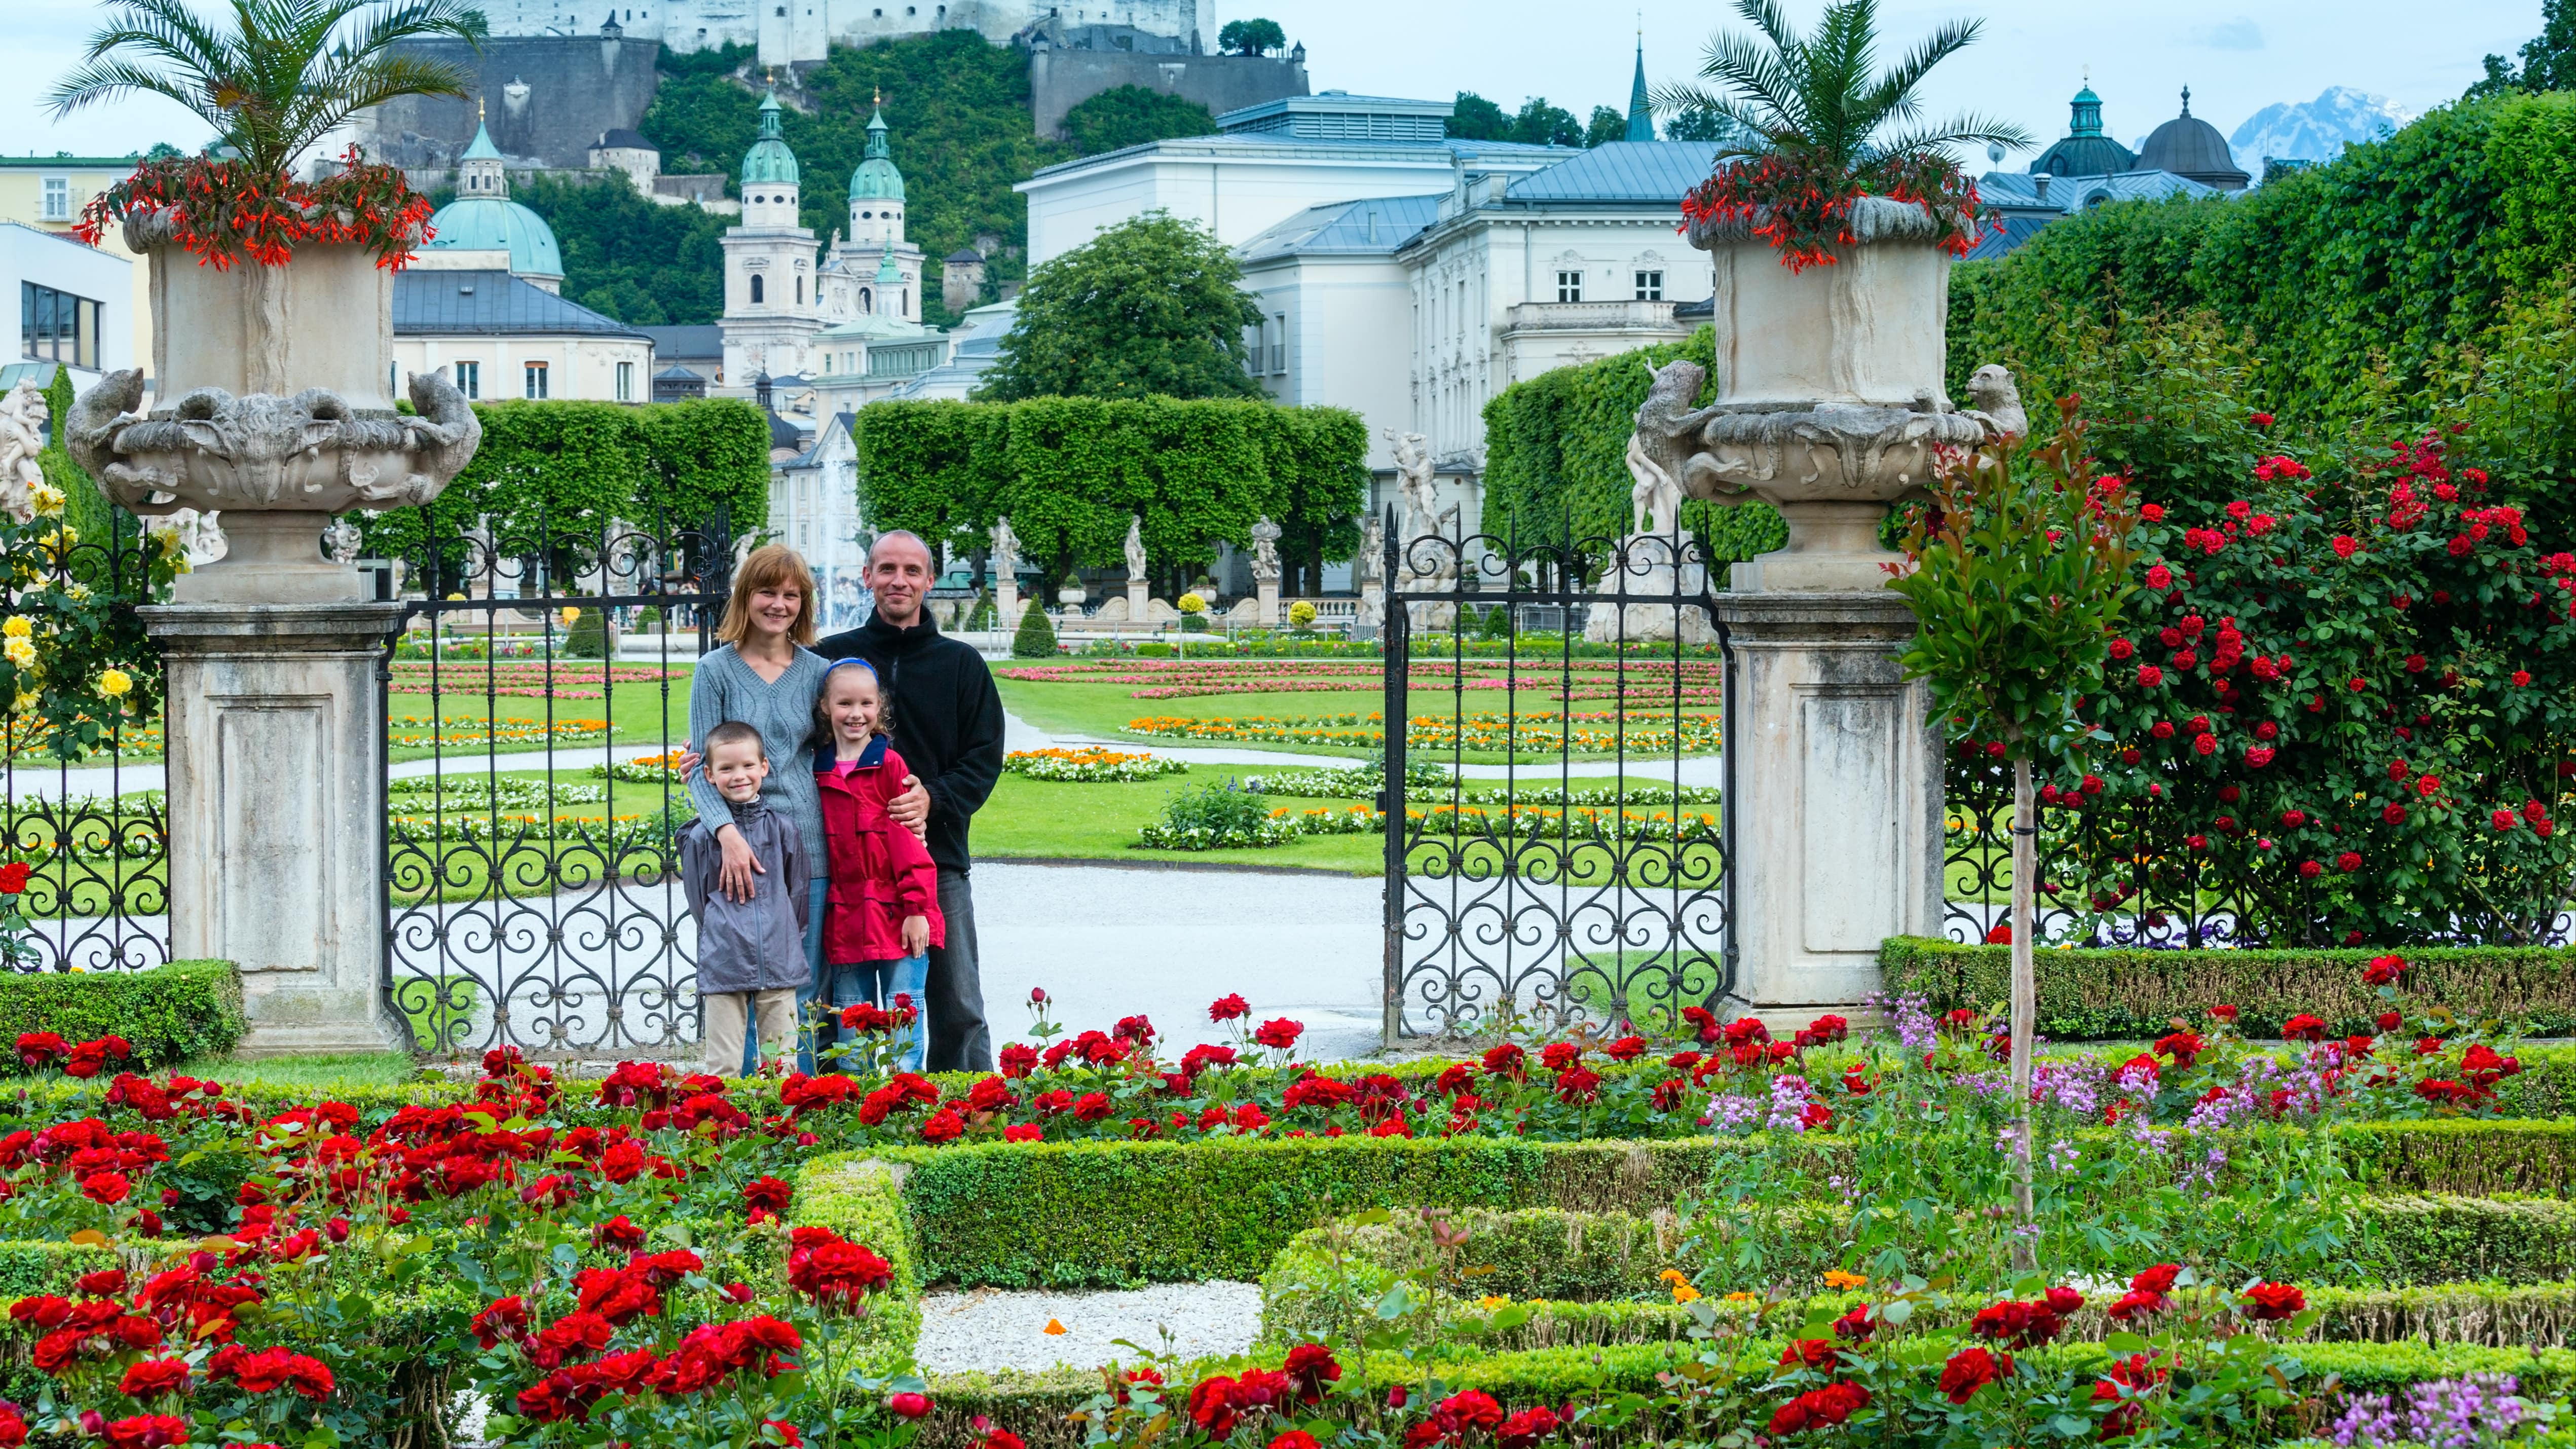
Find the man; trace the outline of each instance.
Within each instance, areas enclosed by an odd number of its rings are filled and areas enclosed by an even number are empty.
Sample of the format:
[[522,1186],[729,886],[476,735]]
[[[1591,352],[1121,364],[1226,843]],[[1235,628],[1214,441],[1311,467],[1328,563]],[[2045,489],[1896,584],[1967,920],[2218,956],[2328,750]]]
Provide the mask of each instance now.
[[930,551],[919,536],[898,530],[881,536],[870,550],[866,576],[874,597],[874,614],[858,629],[826,637],[813,646],[826,659],[863,658],[878,674],[893,711],[893,745],[913,773],[889,811],[899,822],[921,830],[938,873],[938,902],[946,923],[946,945],[930,949],[926,1005],[930,1021],[927,1069],[991,1071],[995,1059],[983,1010],[969,874],[971,818],[995,788],[1004,758],[1004,717],[996,686],[982,656],[968,644],[942,636],[922,605],[937,576]]

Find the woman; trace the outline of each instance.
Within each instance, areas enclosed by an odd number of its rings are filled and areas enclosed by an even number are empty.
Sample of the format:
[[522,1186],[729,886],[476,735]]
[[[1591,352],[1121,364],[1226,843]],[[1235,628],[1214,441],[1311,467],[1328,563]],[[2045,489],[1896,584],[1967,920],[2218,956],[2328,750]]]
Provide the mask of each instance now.
[[[737,569],[730,598],[717,634],[722,644],[698,660],[691,684],[689,727],[693,754],[716,726],[731,719],[749,723],[761,734],[768,765],[761,801],[796,824],[810,861],[826,860],[822,810],[811,772],[809,747],[814,705],[827,663],[806,647],[815,640],[816,593],[812,574],[797,552],[774,544],[752,552]],[[717,889],[735,900],[749,899],[755,877],[768,871],[733,825],[716,830],[723,857]],[[829,874],[818,870],[812,883],[803,944],[813,983],[822,981],[821,950]],[[687,778],[690,798],[702,820],[727,820],[729,809],[701,767],[691,766]],[[814,1071],[809,1011],[817,986],[798,989],[799,1070]],[[744,1072],[753,1070],[747,1051]]]

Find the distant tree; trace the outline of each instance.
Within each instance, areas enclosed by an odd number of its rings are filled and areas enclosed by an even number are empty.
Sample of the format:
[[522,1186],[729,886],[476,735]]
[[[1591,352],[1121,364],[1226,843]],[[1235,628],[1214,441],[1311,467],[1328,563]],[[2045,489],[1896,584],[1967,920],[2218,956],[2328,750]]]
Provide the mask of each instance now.
[[694,206],[661,206],[638,193],[623,173],[611,172],[594,182],[542,177],[513,181],[511,197],[542,216],[557,237],[566,267],[562,295],[629,325],[699,324],[717,322],[722,312],[720,237],[731,219]]
[[1260,56],[1270,49],[1286,47],[1287,41],[1282,28],[1274,21],[1258,17],[1228,22],[1220,31],[1218,42],[1220,49],[1250,56]]
[[1531,97],[1513,118],[1509,140],[1523,144],[1577,147],[1584,144],[1584,128],[1570,111],[1549,104],[1544,97]]
[[1129,84],[1102,91],[1070,108],[1064,122],[1065,134],[1081,155],[1094,155],[1162,139],[1213,134],[1219,130],[1208,107],[1177,95]]
[[2513,92],[2537,92],[2576,89],[2576,4],[2568,0],[2544,0],[2542,33],[2520,47],[2521,64],[2518,68],[2504,56],[2490,54],[2484,58],[2484,77],[2469,88],[2463,99],[2475,100]]
[[1511,119],[1496,103],[1471,91],[1458,91],[1453,113],[1446,123],[1446,135],[1455,139],[1497,141],[1510,139]]
[[1666,140],[1710,142],[1733,142],[1742,135],[1741,128],[1720,113],[1703,108],[1688,108],[1673,113],[1659,123],[1662,135]]
[[1592,111],[1582,142],[1588,148],[1608,142],[1625,140],[1628,119],[1623,113],[1609,106],[1595,106]]
[[1104,230],[1093,240],[1032,269],[1013,324],[977,397],[1004,402],[1043,396],[1135,397],[1152,395],[1191,398],[1263,396],[1251,375],[1244,331],[1262,322],[1260,308],[1238,286],[1241,274],[1231,249],[1197,224],[1156,210]]

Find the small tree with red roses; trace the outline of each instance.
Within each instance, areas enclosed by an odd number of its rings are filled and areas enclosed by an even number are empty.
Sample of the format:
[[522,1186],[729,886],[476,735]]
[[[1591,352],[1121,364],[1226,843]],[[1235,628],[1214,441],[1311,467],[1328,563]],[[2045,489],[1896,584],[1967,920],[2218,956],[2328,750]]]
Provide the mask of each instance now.
[[1903,542],[1911,566],[1888,585],[1908,600],[1920,629],[1902,661],[1908,675],[1927,682],[1936,716],[1957,730],[1999,741],[2014,770],[2012,890],[2009,924],[2013,944],[2011,1082],[2020,1113],[2020,1207],[2026,1220],[2031,1212],[2029,1090],[2036,1003],[2033,963],[2036,809],[2032,761],[2061,757],[2097,732],[2082,714],[2088,696],[2098,693],[2108,652],[2106,633],[2130,593],[2137,511],[2119,478],[2092,476],[2071,400],[2056,438],[2027,456],[2028,477],[2017,479],[2006,453],[1997,447],[1943,457],[1936,470],[1931,501],[1917,510]]

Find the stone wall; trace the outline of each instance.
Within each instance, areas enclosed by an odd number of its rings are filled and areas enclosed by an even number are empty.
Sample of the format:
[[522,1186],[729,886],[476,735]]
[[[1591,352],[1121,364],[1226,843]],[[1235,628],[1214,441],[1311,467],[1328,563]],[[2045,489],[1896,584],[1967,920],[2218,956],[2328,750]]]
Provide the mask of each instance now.
[[[488,39],[480,53],[461,41],[408,42],[402,50],[442,60],[475,74],[493,142],[506,156],[531,159],[550,169],[587,169],[590,149],[607,130],[636,127],[654,98],[660,45],[650,40],[604,40],[595,34],[584,37]],[[476,125],[475,99],[406,97],[373,109],[358,121],[359,138],[371,157],[417,171],[447,171],[472,139]]]
[[1030,72],[1036,134],[1060,139],[1067,112],[1085,99],[1121,85],[1135,85],[1197,101],[1215,114],[1286,97],[1310,94],[1304,63],[1283,56],[1191,55],[1136,53],[1123,51],[1050,48],[1031,51]]
[[854,45],[947,29],[973,29],[998,45],[1059,13],[1090,14],[1187,42],[1204,27],[1201,45],[1214,45],[1210,0],[1120,0],[1097,7],[1067,7],[1050,0],[805,0],[788,7],[742,0],[658,0],[606,9],[581,7],[570,0],[480,0],[492,37],[594,35],[604,18],[614,17],[630,39],[658,41],[672,50],[686,52],[737,44],[758,46],[762,65],[821,61],[827,45]]

